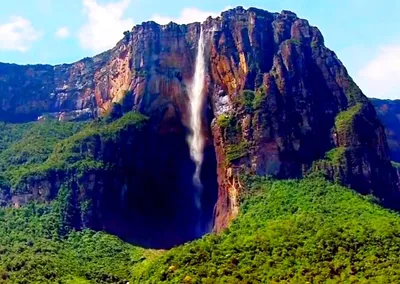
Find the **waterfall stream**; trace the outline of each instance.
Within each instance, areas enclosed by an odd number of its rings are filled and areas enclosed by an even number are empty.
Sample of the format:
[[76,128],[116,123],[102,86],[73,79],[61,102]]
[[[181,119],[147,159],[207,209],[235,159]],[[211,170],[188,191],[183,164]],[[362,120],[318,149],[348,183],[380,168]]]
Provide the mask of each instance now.
[[[206,69],[205,66],[205,36],[202,28],[201,28],[196,59],[195,71],[193,81],[189,93],[189,100],[190,122],[189,120],[190,133],[187,140],[190,148],[190,155],[196,166],[195,172],[193,178],[194,185],[198,188],[200,193],[202,189],[202,183],[200,177],[201,168],[203,161],[204,139],[202,132],[202,120],[204,100],[203,95],[205,80]],[[200,201],[197,199],[197,205],[200,206]]]

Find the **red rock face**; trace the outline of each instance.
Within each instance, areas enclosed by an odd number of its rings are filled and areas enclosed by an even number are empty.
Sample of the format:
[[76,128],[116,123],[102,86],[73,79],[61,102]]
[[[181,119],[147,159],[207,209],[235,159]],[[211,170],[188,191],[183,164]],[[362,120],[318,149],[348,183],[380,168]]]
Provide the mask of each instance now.
[[[218,199],[214,213],[214,229],[218,231],[226,226],[238,214],[239,198],[245,188],[240,180],[241,174],[271,175],[279,178],[300,177],[307,173],[314,162],[324,158],[326,152],[336,147],[343,147],[348,150],[346,171],[339,167],[322,167],[329,176],[340,175],[344,183],[364,193],[374,193],[379,196],[391,196],[395,189],[393,182],[393,170],[388,160],[386,139],[383,128],[369,102],[349,76],[345,68],[333,52],[324,46],[324,40],[319,30],[290,12],[272,13],[252,8],[247,11],[240,7],[223,13],[218,19],[209,18],[202,24],[209,39],[206,57],[209,73],[206,82],[204,128],[207,143],[206,151],[215,151],[218,182]],[[35,119],[46,112],[62,119],[71,119],[101,116],[108,112],[114,102],[119,102],[127,90],[133,91],[135,104],[134,108],[151,117],[153,125],[160,135],[185,137],[188,122],[187,93],[193,76],[197,43],[200,31],[200,24],[159,26],[152,21],[135,27],[111,50],[92,58],[87,58],[71,65],[47,66],[21,66],[0,64],[0,95],[3,118],[16,121]],[[355,116],[352,131],[344,134],[338,133],[335,127],[335,119],[339,113],[358,104],[362,106]],[[364,130],[367,123],[369,131]]]
[[[371,105],[350,77],[345,68],[333,52],[325,47],[323,37],[317,28],[310,26],[306,20],[300,19],[293,13],[284,11],[280,14],[272,14],[254,9],[247,10],[238,9],[223,14],[220,20],[211,23],[219,28],[214,37],[211,55],[211,74],[214,84],[213,97],[215,116],[230,121],[228,125],[217,122],[213,124],[214,144],[217,153],[219,194],[215,215],[215,230],[223,229],[238,212],[239,197],[244,189],[240,181],[240,175],[248,173],[262,175],[269,175],[282,178],[305,176],[316,160],[324,159],[326,153],[333,148],[338,147],[346,151],[341,164],[327,171],[325,166],[321,168],[327,177],[336,180],[365,194],[373,193],[384,200],[392,199],[398,192],[395,173],[388,160],[388,149],[383,127],[379,122]],[[345,133],[336,129],[335,121],[339,113],[354,106],[360,106],[359,110],[347,123],[351,124]]]

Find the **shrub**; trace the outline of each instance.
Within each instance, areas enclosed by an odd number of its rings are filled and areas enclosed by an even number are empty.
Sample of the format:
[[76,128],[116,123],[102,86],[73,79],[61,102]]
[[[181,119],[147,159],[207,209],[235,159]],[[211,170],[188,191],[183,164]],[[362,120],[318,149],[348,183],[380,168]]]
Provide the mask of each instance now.
[[221,128],[225,129],[231,126],[233,121],[233,119],[231,115],[224,114],[220,114],[217,119],[217,123]]
[[261,87],[255,92],[255,96],[253,102],[253,108],[254,110],[258,110],[265,102],[267,97],[266,91],[264,87]]
[[301,41],[300,41],[297,39],[291,39],[287,40],[288,43],[293,44],[299,46],[302,44]]
[[326,153],[326,159],[327,159],[333,163],[333,165],[339,165],[343,162],[343,158],[345,158],[346,148],[344,147],[337,147],[339,148],[335,148]]
[[234,145],[230,145],[227,147],[226,156],[227,162],[231,162],[238,159],[243,157],[247,155],[249,151],[249,146],[248,142],[244,141],[242,141],[239,143]]
[[394,168],[399,169],[400,169],[400,163],[399,163],[392,161],[391,163]]
[[255,92],[250,90],[244,90],[243,92],[242,90],[241,99],[242,104],[248,112],[253,110],[253,103],[255,96]]

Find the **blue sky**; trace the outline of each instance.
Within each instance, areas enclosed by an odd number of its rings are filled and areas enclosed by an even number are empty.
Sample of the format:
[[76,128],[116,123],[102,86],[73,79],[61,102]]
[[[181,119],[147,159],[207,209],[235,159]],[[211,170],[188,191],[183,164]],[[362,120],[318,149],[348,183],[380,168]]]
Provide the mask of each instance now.
[[112,47],[122,36],[122,31],[130,29],[135,24],[152,19],[161,22],[173,20],[183,23],[203,20],[210,14],[214,15],[218,14],[227,7],[242,6],[254,6],[274,12],[284,10],[294,11],[300,17],[308,19],[311,24],[319,27],[324,35],[327,46],[335,51],[346,66],[352,76],[369,97],[400,98],[400,1],[396,0],[246,0],[239,1],[225,0],[179,1],[173,0],[13,0],[2,3],[0,13],[0,61],[23,64],[43,63],[54,64],[73,62],[87,56],[91,56]]

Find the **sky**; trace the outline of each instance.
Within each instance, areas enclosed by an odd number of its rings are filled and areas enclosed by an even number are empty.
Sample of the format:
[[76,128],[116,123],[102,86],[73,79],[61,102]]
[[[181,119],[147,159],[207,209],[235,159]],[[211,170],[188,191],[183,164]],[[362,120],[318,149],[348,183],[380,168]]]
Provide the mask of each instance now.
[[324,36],[326,45],[335,52],[347,68],[350,74],[368,97],[400,99],[400,1],[396,0],[240,0],[203,0],[199,1],[157,0],[14,0],[2,2],[0,12],[0,62],[24,64],[53,64],[70,63],[88,56],[92,56],[113,47],[123,35],[123,31],[129,30],[136,24],[151,20],[164,24],[172,20],[179,23],[186,23],[196,21],[203,21],[210,15],[215,16],[225,9],[238,6],[263,8],[271,12],[279,12],[283,10],[291,10],[300,17],[309,20],[310,24],[319,28]]

